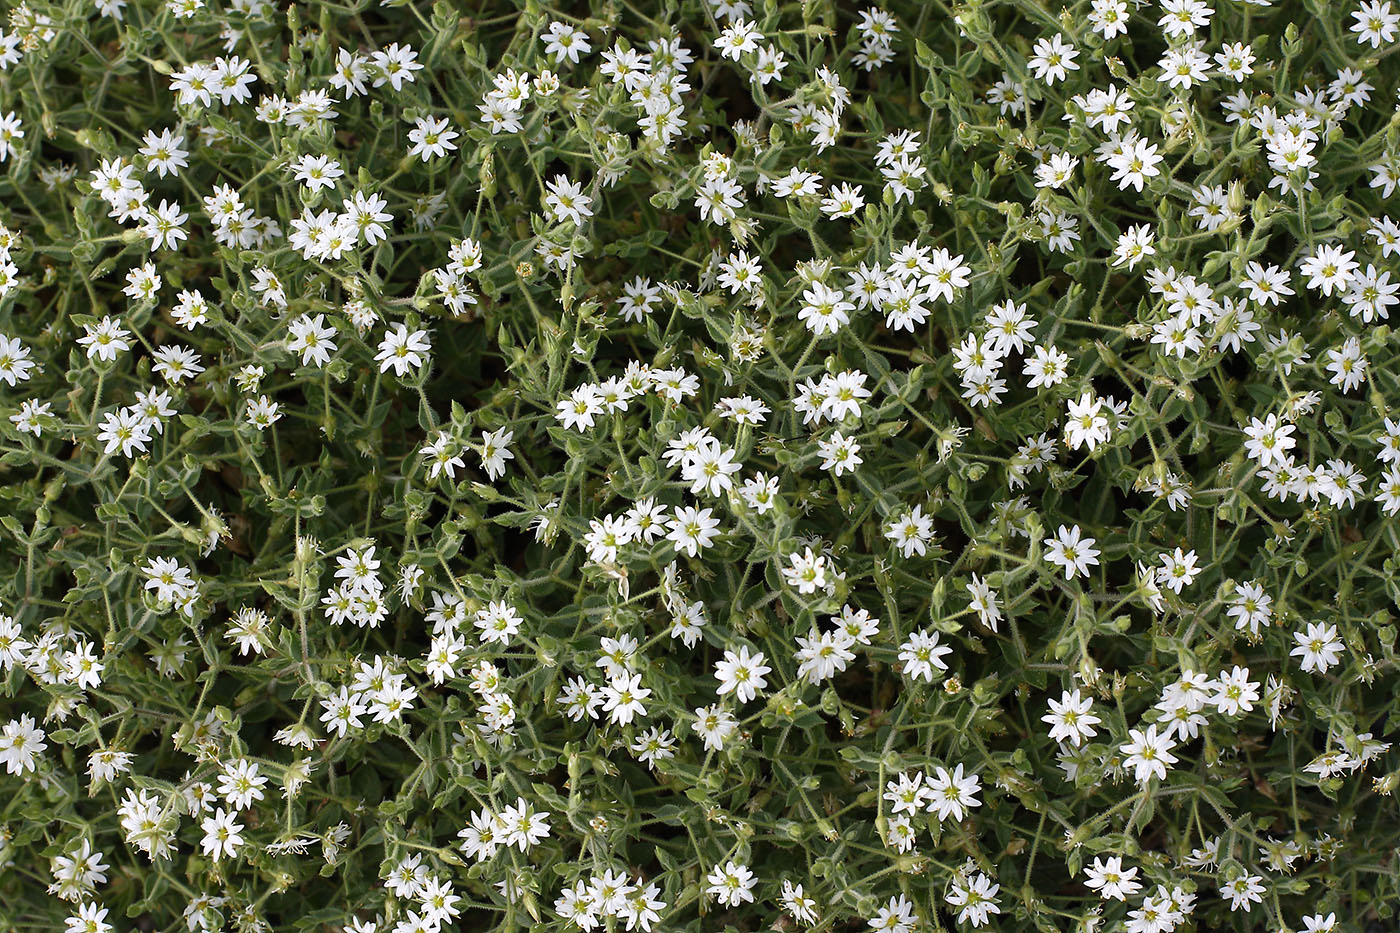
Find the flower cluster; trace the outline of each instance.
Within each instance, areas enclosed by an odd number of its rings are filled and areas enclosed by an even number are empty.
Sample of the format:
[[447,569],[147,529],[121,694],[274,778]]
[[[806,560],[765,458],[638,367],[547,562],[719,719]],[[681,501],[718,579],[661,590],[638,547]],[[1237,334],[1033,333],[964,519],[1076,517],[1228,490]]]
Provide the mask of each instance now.
[[152,929],[408,933],[705,929],[1362,931],[1394,922],[1400,755],[1393,747],[1400,674],[1400,357],[1389,317],[1400,305],[1400,58],[1395,0],[1079,0],[1060,9],[1007,0],[756,3],[749,0],[473,4],[106,0],[77,6],[22,0],[0,28],[0,832],[0,926],[99,933]]

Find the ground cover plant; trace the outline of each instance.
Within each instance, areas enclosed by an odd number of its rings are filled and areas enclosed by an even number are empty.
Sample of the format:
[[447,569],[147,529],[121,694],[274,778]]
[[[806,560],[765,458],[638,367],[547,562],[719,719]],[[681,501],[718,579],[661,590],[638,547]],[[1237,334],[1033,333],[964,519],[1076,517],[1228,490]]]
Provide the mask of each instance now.
[[0,930],[115,931],[773,930],[1360,931],[1395,929],[1400,890],[1397,514],[1400,510],[1400,370],[1389,310],[1399,303],[1400,9],[1391,1],[1034,0],[599,0],[572,3],[394,0],[73,0],[9,4],[0,57]]

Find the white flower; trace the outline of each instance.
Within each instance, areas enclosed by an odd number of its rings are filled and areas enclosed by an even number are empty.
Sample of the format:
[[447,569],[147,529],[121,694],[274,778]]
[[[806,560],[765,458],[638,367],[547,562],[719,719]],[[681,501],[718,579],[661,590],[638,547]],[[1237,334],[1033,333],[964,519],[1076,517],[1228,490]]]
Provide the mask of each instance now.
[[923,514],[921,505],[916,504],[902,517],[891,522],[886,527],[885,537],[896,544],[902,555],[907,558],[915,555],[922,556],[926,554],[928,544],[933,538],[932,518]]
[[1028,388],[1050,388],[1062,382],[1068,375],[1069,355],[1053,346],[1037,345],[1033,347],[1033,356],[1023,362],[1023,374],[1030,377],[1027,384]]
[[201,841],[201,847],[204,854],[212,857],[216,862],[226,857],[235,857],[239,848],[244,842],[241,833],[245,826],[236,820],[236,814],[227,812],[221,806],[210,816],[203,818],[200,825],[204,835]]
[[952,648],[939,643],[940,633],[922,629],[912,633],[900,647],[898,658],[903,666],[903,673],[912,679],[922,679],[929,683],[933,682],[935,678],[934,670],[945,671],[949,668],[942,656],[952,653]]
[[1162,567],[1157,569],[1157,581],[1179,594],[1185,586],[1189,585],[1200,572],[1200,568],[1196,566],[1197,556],[1194,550],[1183,552],[1179,546],[1173,553],[1161,555]]
[[1064,41],[1063,36],[1058,33],[1049,39],[1041,38],[1037,40],[1032,49],[1032,56],[1027,63],[1037,79],[1045,81],[1049,85],[1066,79],[1068,71],[1077,71],[1081,67],[1075,62],[1078,52],[1074,46]]
[[567,24],[555,21],[550,24],[546,33],[542,38],[545,43],[545,52],[553,57],[556,64],[561,63],[567,59],[571,64],[577,64],[581,55],[589,53],[592,49],[585,32]]
[[940,822],[949,819],[960,822],[970,809],[981,806],[981,802],[975,798],[980,791],[980,783],[976,773],[964,775],[963,766],[960,762],[951,773],[941,765],[935,769],[935,774],[928,782],[929,800],[927,806],[928,812],[936,813]]
[[581,185],[560,174],[555,177],[546,187],[545,203],[555,221],[561,223],[569,220],[576,226],[582,225],[585,218],[593,216],[591,208],[592,198],[582,193]]
[[105,920],[109,910],[96,902],[81,903],[76,914],[65,919],[65,933],[110,933],[115,928]]
[[1130,186],[1141,193],[1145,179],[1161,175],[1158,166],[1164,157],[1158,153],[1158,146],[1140,138],[1122,142],[1121,148],[1106,160],[1112,171],[1111,180],[1117,182],[1121,191]]
[[691,493],[697,495],[703,493],[718,497],[733,487],[733,475],[742,469],[743,464],[734,462],[736,451],[725,447],[710,437],[683,466],[682,477],[691,482]]
[[726,649],[722,659],[715,664],[715,675],[720,684],[716,692],[721,696],[733,692],[740,703],[748,703],[768,684],[764,675],[773,669],[764,664],[765,656],[761,651],[751,655],[747,646],[741,646],[738,653]]
[[1360,265],[1354,261],[1355,252],[1336,245],[1320,245],[1300,262],[1300,272],[1308,278],[1307,287],[1317,289],[1325,296],[1330,297],[1334,291],[1345,294]]
[[917,771],[911,775],[900,773],[895,780],[887,781],[883,798],[891,804],[891,814],[908,813],[912,814],[925,810],[933,800],[929,786],[925,782],[925,772]]
[[990,914],[1001,914],[996,898],[1000,886],[982,872],[978,872],[970,877],[960,873],[955,875],[945,899],[950,906],[959,907],[958,922],[969,923],[975,928],[990,923]]
[[333,731],[343,738],[351,730],[358,731],[364,727],[360,717],[368,713],[368,707],[358,693],[352,693],[343,685],[337,693],[321,701],[324,711],[320,718],[321,722],[325,723],[328,731]]
[[978,613],[979,619],[993,631],[997,631],[1002,615],[996,594],[988,583],[981,579],[978,575],[974,574],[970,582],[966,584],[966,588],[971,598],[971,607]]
[[625,726],[638,716],[646,716],[646,709],[641,701],[653,694],[650,689],[641,687],[641,674],[631,674],[612,679],[602,691],[604,701],[603,710],[608,712],[613,723]]
[[743,54],[758,51],[758,41],[762,36],[754,23],[741,18],[736,20],[724,29],[716,40],[715,45],[720,51],[723,57],[737,62]]
[[1092,451],[1101,443],[1106,442],[1110,435],[1109,419],[1103,410],[1104,406],[1103,400],[1096,397],[1089,391],[1084,391],[1078,401],[1071,399],[1067,402],[1068,411],[1065,426],[1066,443],[1072,449],[1077,449],[1081,446],[1086,446]]
[[1368,361],[1362,352],[1358,337],[1348,337],[1341,347],[1328,349],[1326,353],[1328,361],[1325,368],[1333,374],[1328,382],[1341,388],[1342,392],[1349,392],[1359,387],[1365,381]]
[[1295,294],[1289,284],[1291,277],[1287,271],[1275,265],[1265,267],[1256,261],[1250,261],[1246,266],[1244,280],[1239,283],[1238,287],[1246,292],[1249,299],[1260,304],[1279,304],[1281,298]]
[[1093,547],[1097,540],[1088,536],[1081,537],[1081,530],[1077,524],[1071,527],[1060,525],[1056,537],[1046,538],[1043,543],[1047,550],[1044,558],[1051,563],[1063,568],[1067,581],[1079,575],[1088,576],[1090,568],[1099,564],[1098,556],[1101,552]]
[[1374,501],[1381,505],[1383,512],[1388,515],[1400,513],[1400,467],[1392,467],[1382,475],[1378,483],[1377,492]]
[[388,82],[396,93],[406,83],[413,83],[416,79],[415,72],[425,67],[416,61],[416,51],[410,46],[401,46],[396,41],[383,50],[377,50],[371,54],[372,62],[377,74],[373,79],[372,86],[377,88]]
[[1235,595],[1227,612],[1227,616],[1234,619],[1236,630],[1248,629],[1252,634],[1257,635],[1261,625],[1268,625],[1272,617],[1271,605],[1272,599],[1257,582],[1252,581],[1237,586]]
[[1164,779],[1168,768],[1180,759],[1170,753],[1176,744],[1170,733],[1158,734],[1156,725],[1149,725],[1146,730],[1130,729],[1130,742],[1122,744],[1119,750],[1125,756],[1124,765],[1134,770],[1135,781],[1145,786],[1153,776]]
[[874,930],[889,933],[911,933],[916,928],[917,920],[912,904],[903,893],[896,897],[890,898],[884,907],[879,908],[875,916],[869,920],[868,926]]
[[549,836],[550,829],[547,812],[537,812],[531,804],[521,797],[517,797],[515,805],[503,809],[499,814],[497,820],[502,832],[504,846],[514,845],[522,852],[527,851]]
[[789,555],[789,564],[781,569],[785,581],[803,595],[810,595],[827,588],[828,582],[827,571],[831,563],[823,553],[814,551],[810,546],[800,552],[796,551]]
[[151,241],[150,247],[152,251],[160,249],[176,249],[180,242],[188,238],[188,233],[181,225],[188,219],[188,215],[177,204],[163,199],[158,209],[146,211],[142,234]]
[[163,376],[169,383],[178,385],[188,378],[193,377],[204,371],[199,355],[188,348],[171,345],[159,347],[151,356],[155,360],[152,370]]
[[582,384],[574,389],[570,396],[556,403],[556,416],[565,426],[582,432],[586,428],[593,427],[595,417],[603,412],[604,407],[595,387],[588,384]]
[[1269,412],[1263,420],[1251,416],[1250,425],[1243,430],[1246,436],[1245,451],[1246,455],[1259,463],[1260,467],[1267,467],[1275,463],[1286,464],[1290,460],[1288,452],[1296,446],[1296,439],[1292,436],[1296,429],[1295,425],[1280,421],[1275,414]]
[[494,481],[504,475],[506,461],[515,459],[514,453],[509,449],[514,437],[513,430],[503,429],[482,433],[479,448],[482,465],[489,479]]
[[711,546],[713,540],[718,534],[719,519],[713,517],[713,508],[698,509],[693,507],[678,507],[669,522],[669,532],[666,538],[673,542],[677,551],[685,553],[692,557],[696,556],[698,552]]
[[1114,252],[1114,265],[1126,265],[1130,270],[1144,259],[1157,253],[1154,244],[1154,228],[1149,224],[1139,224],[1131,227],[1119,235]]
[[523,619],[512,605],[502,600],[494,600],[478,611],[475,616],[474,625],[480,632],[481,641],[486,644],[495,643],[504,646],[508,645],[511,638],[518,634]]
[[32,717],[24,713],[16,720],[11,720],[0,728],[0,762],[4,763],[8,774],[23,774],[28,771],[37,771],[36,759],[47,747],[43,730],[37,727]]
[[426,330],[410,331],[404,323],[396,323],[393,330],[387,331],[378,346],[378,353],[374,359],[380,363],[380,372],[384,373],[393,368],[396,376],[402,378],[410,371],[422,367],[431,348],[431,344]]
[[852,217],[865,203],[861,186],[844,183],[831,188],[826,198],[822,200],[820,208],[824,214],[833,219]]
[[344,174],[339,162],[327,156],[301,155],[292,165],[295,179],[300,181],[313,191],[334,187],[336,183]]
[[693,729],[701,738],[706,749],[712,751],[721,749],[724,743],[737,729],[737,722],[729,711],[716,704],[712,706],[694,709],[695,721]]
[[95,655],[93,645],[85,640],[77,643],[73,649],[64,654],[63,661],[69,680],[82,690],[93,689],[100,685],[104,665]]
[[331,354],[338,348],[334,338],[336,330],[324,324],[324,314],[303,315],[295,320],[289,327],[291,335],[288,340],[289,352],[301,354],[303,366],[313,365],[319,368],[329,362]]
[[1050,712],[1041,719],[1051,726],[1050,737],[1055,742],[1070,741],[1076,748],[1087,739],[1095,736],[1098,732],[1093,727],[1102,720],[1091,712],[1093,703],[1090,697],[1081,697],[1079,688],[1072,691],[1064,691],[1059,702],[1053,699],[1049,700]]
[[1216,685],[1216,692],[1209,700],[1223,716],[1252,711],[1255,702],[1259,699],[1259,684],[1249,680],[1249,668],[1234,666],[1229,673],[1222,673]]
[[140,571],[148,577],[144,588],[155,592],[157,600],[161,602],[180,602],[188,592],[196,587],[190,571],[173,559],[157,557],[148,562]]
[[1337,638],[1337,629],[1335,625],[1316,623],[1308,623],[1305,631],[1295,632],[1293,636],[1297,644],[1290,652],[1290,656],[1301,657],[1301,668],[1305,673],[1310,672],[1324,673],[1338,662],[1343,645]]
[[842,292],[831,288],[820,282],[815,282],[802,295],[803,305],[798,314],[798,318],[817,336],[833,334],[850,322],[849,312],[855,309],[855,305],[845,300]]
[[436,118],[429,116],[417,120],[414,127],[408,134],[409,141],[413,144],[408,152],[408,157],[419,156],[424,163],[436,156],[441,156],[458,148],[453,142],[460,134],[451,128],[447,118]]
[[269,427],[281,418],[280,406],[266,395],[259,395],[257,398],[248,402],[246,412],[248,421],[257,429],[263,430]]
[[815,899],[805,894],[803,884],[795,884],[784,878],[781,890],[781,899],[784,910],[800,922],[809,925],[815,924],[818,919],[817,909],[818,905]]
[[820,468],[833,471],[837,478],[847,472],[852,472],[864,461],[858,456],[861,446],[854,438],[844,436],[841,431],[835,431],[830,438],[818,442],[819,452],[823,459]]
[[1368,264],[1365,271],[1354,273],[1349,288],[1342,292],[1342,300],[1351,315],[1368,324],[1376,320],[1389,320],[1389,308],[1400,302],[1400,282],[1391,281],[1390,270],[1377,270],[1374,265]]
[[12,110],[0,117],[0,162],[6,161],[10,155],[18,154],[19,148],[16,143],[25,137],[25,132],[22,128],[22,122]]
[[236,812],[247,808],[264,797],[262,789],[268,779],[260,774],[257,763],[244,759],[240,759],[226,764],[218,779],[218,790],[232,810]]
[[743,903],[750,903],[754,901],[752,890],[756,880],[752,872],[746,865],[731,860],[723,866],[716,865],[706,876],[707,892],[715,897],[722,906],[735,907]]
[[1305,926],[1304,933],[1335,933],[1338,921],[1335,912],[1330,912],[1325,916],[1319,913],[1305,916],[1301,918]]
[[969,285],[971,268],[964,263],[963,254],[953,255],[945,248],[939,247],[928,258],[926,274],[920,279],[920,284],[929,294],[931,300],[941,299],[950,302],[954,300],[960,291]]
[[38,365],[30,358],[30,350],[18,339],[0,335],[0,378],[13,387],[19,382],[27,381],[31,372]]
[[85,347],[88,360],[95,358],[105,361],[114,361],[120,353],[129,350],[131,345],[127,339],[132,335],[122,327],[119,321],[109,316],[105,316],[96,324],[84,325],[85,334],[75,342]]
[[1036,166],[1036,187],[1058,189],[1062,187],[1072,179],[1074,170],[1078,166],[1079,160],[1070,153],[1062,152],[1050,155],[1047,159]]
[[118,411],[105,413],[97,439],[104,444],[104,454],[111,454],[119,450],[124,457],[132,457],[134,451],[146,452],[147,444],[151,442],[150,424],[142,413],[132,408],[123,408]]
[[1265,891],[1261,876],[1245,874],[1240,876],[1221,886],[1221,894],[1231,900],[1231,911],[1244,910],[1249,913],[1252,903],[1262,903],[1262,895]]
[[1374,49],[1394,41],[1400,26],[1400,15],[1393,12],[1390,0],[1371,0],[1361,4],[1359,9],[1350,14],[1356,21],[1350,28],[1351,32],[1355,33],[1359,44],[1370,44]]
[[1164,52],[1159,62],[1159,66],[1162,70],[1161,79],[1173,90],[1186,90],[1209,79],[1211,59],[1204,51],[1199,41],[1168,49]]
[[1096,856],[1091,866],[1085,868],[1085,885],[1097,891],[1104,900],[1116,899],[1122,901],[1128,896],[1135,894],[1141,889],[1141,883],[1135,880],[1138,872],[1137,867],[1123,868],[1121,857],[1115,856],[1109,858],[1105,861]]

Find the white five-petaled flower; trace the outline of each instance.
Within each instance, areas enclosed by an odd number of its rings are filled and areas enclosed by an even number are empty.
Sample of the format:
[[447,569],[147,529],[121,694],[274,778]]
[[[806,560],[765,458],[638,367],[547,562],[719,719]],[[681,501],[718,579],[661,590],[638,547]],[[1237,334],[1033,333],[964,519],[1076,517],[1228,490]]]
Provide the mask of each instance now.
[[861,446],[853,437],[849,437],[837,430],[828,438],[818,442],[819,452],[823,459],[820,468],[832,471],[835,476],[839,477],[847,472],[852,472],[864,461],[858,456]]
[[328,156],[314,156],[309,154],[300,156],[292,165],[295,179],[301,182],[313,191],[334,187],[338,179],[344,176],[344,172],[339,162]]
[[402,378],[410,371],[422,367],[431,348],[431,344],[426,330],[416,330],[410,331],[406,325],[400,322],[395,324],[393,329],[388,331],[378,346],[378,351],[375,360],[380,363],[380,372],[387,372],[392,368],[397,376]]
[[21,774],[37,770],[36,760],[47,746],[45,733],[35,723],[34,719],[27,714],[22,714],[18,719],[7,722],[0,730],[0,762],[4,763],[8,774]]
[[413,129],[409,131],[408,137],[412,145],[408,153],[409,157],[418,156],[424,162],[430,161],[433,157],[446,155],[446,153],[458,149],[457,145],[453,142],[460,134],[451,127],[447,118],[436,118],[429,116],[418,119]]
[[929,799],[927,809],[936,815],[940,822],[950,819],[959,823],[969,810],[982,805],[976,796],[980,791],[980,781],[976,773],[964,774],[964,766],[959,762],[951,772],[941,766],[937,767],[933,777],[928,781]]
[[1093,703],[1091,698],[1082,696],[1078,688],[1072,691],[1064,691],[1060,700],[1049,699],[1049,713],[1042,717],[1042,721],[1050,725],[1050,738],[1056,742],[1070,741],[1076,748],[1084,741],[1095,736],[1098,732],[1093,727],[1101,722],[1100,718],[1091,712]]
[[581,185],[560,174],[546,185],[545,203],[555,221],[561,223],[569,221],[576,226],[582,225],[585,218],[593,216],[591,208],[592,198],[582,193]]
[[241,834],[245,825],[237,821],[235,813],[226,811],[220,806],[213,815],[202,818],[201,828],[204,833],[201,843],[202,851],[216,862],[226,857],[231,858],[236,856],[239,848],[244,842]]
[[288,340],[288,348],[290,352],[301,355],[302,365],[320,367],[326,364],[337,347],[334,337],[336,333],[335,329],[324,324],[324,315],[319,313],[314,315],[304,315],[293,321],[289,327],[291,335]]
[[746,865],[730,860],[723,866],[716,865],[706,877],[707,892],[715,897],[722,906],[732,907],[755,901],[752,891],[756,880],[752,872]]
[[817,336],[834,334],[851,321],[849,312],[855,309],[855,305],[845,299],[843,292],[832,288],[820,282],[815,282],[801,295],[803,303],[797,317]]
[[1078,400],[1070,399],[1067,403],[1068,408],[1065,429],[1066,442],[1070,449],[1077,449],[1081,446],[1087,446],[1092,452],[1099,444],[1108,440],[1110,435],[1110,419],[1104,411],[1104,402],[1089,391],[1085,391]]
[[1138,873],[1137,867],[1123,868],[1121,857],[1115,856],[1102,860],[1096,856],[1092,864],[1084,869],[1086,886],[1097,891],[1103,899],[1125,900],[1127,896],[1137,893],[1141,888],[1141,883],[1135,880]]
[[1295,426],[1282,421],[1271,411],[1262,420],[1256,417],[1251,417],[1250,424],[1243,430],[1246,437],[1245,448],[1246,455],[1257,462],[1260,467],[1268,467],[1275,464],[1286,464],[1290,458],[1288,452],[1296,446]]
[[1200,572],[1201,568],[1197,567],[1197,556],[1194,550],[1184,551],[1178,546],[1173,553],[1160,555],[1163,566],[1157,569],[1157,581],[1179,595],[1185,586],[1189,585]]
[[1290,656],[1301,657],[1301,669],[1305,672],[1325,673],[1329,668],[1338,663],[1343,646],[1342,642],[1337,639],[1337,629],[1335,625],[1319,623],[1308,623],[1305,631],[1295,632],[1293,636],[1297,644],[1290,652]]
[[713,508],[677,507],[668,523],[669,531],[667,538],[675,545],[677,552],[685,553],[692,557],[696,556],[698,552],[711,546],[713,540],[718,534],[719,520],[713,517]]
[[602,690],[604,701],[603,709],[610,714],[611,721],[618,725],[628,725],[636,716],[646,716],[646,710],[642,701],[651,695],[652,691],[641,686],[641,674],[625,674],[611,680]]
[[132,334],[121,326],[121,321],[105,315],[98,323],[85,325],[85,335],[77,339],[78,344],[85,347],[87,358],[96,358],[103,361],[114,361],[120,353],[129,350],[131,345],[128,339]]
[[144,453],[151,440],[150,424],[142,413],[132,408],[123,408],[118,411],[106,413],[98,434],[98,440],[104,444],[104,453],[111,454],[120,450],[122,456],[130,458],[138,451]]
[[960,873],[954,876],[945,899],[949,905],[960,908],[957,921],[970,924],[975,928],[990,923],[990,915],[1002,913],[996,899],[1000,885],[980,871],[970,876]]
[[740,703],[748,703],[768,684],[764,675],[773,669],[764,664],[765,657],[762,652],[750,653],[747,646],[741,646],[738,652],[726,649],[723,658],[715,664],[715,675],[720,684],[716,692],[722,696],[732,691]]
[[1032,56],[1027,63],[1038,80],[1043,80],[1049,85],[1065,80],[1069,71],[1076,71],[1081,68],[1075,60],[1079,52],[1073,45],[1066,42],[1061,34],[1057,33],[1052,38],[1038,38],[1032,49]]
[[1056,536],[1044,539],[1044,545],[1047,549],[1045,560],[1063,568],[1067,581],[1079,575],[1088,576],[1090,568],[1099,564],[1098,556],[1101,552],[1094,547],[1097,539],[1081,535],[1078,524],[1071,527],[1060,525]]
[[916,504],[907,513],[886,525],[885,537],[894,542],[904,557],[923,556],[926,552],[928,543],[932,540],[933,534],[932,518],[924,514],[921,505]]
[[1164,779],[1168,768],[1179,760],[1170,752],[1177,745],[1170,732],[1159,734],[1155,724],[1148,726],[1146,730],[1130,729],[1130,741],[1120,746],[1120,752],[1126,756],[1124,765],[1133,770],[1135,781],[1145,786],[1153,776]]
[[931,684],[935,678],[935,669],[945,672],[949,665],[943,660],[943,656],[952,653],[952,647],[940,644],[940,632],[923,629],[916,631],[901,645],[898,657],[903,666],[903,673],[912,679],[922,679]]

